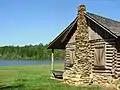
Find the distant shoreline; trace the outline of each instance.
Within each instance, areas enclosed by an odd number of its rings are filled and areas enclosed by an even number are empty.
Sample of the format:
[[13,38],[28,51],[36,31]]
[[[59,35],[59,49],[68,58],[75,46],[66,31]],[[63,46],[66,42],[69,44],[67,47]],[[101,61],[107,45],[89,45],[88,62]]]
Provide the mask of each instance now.
[[[47,45],[48,47],[47,43],[46,45],[44,45],[41,43],[38,45],[26,45],[21,47],[19,46],[6,46],[0,47],[0,59],[7,60],[5,59],[10,60],[47,60],[51,59],[51,53],[52,53],[51,49],[47,49]],[[54,52],[55,58],[54,56],[55,60],[64,60],[65,56],[65,51],[63,50],[58,50],[60,49],[56,50],[55,48],[55,54]]]

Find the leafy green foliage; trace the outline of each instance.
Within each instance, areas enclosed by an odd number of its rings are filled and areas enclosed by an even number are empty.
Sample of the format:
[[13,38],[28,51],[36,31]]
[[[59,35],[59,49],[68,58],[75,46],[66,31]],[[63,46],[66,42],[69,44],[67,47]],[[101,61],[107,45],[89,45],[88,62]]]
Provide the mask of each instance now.
[[[6,46],[0,47],[0,59],[14,59],[16,60],[21,59],[32,60],[30,59],[35,60],[47,60],[51,59],[51,51],[52,50],[48,49],[47,48],[48,45],[44,45],[41,43],[38,45],[26,45],[21,47],[19,46]],[[55,59],[58,60],[64,60],[65,54],[64,50],[55,50]]]

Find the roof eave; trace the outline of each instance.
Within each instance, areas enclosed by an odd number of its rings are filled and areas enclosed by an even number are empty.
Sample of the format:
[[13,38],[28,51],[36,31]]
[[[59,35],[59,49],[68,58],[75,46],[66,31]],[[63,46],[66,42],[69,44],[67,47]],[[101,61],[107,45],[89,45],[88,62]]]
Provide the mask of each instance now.
[[[64,30],[62,31],[64,32],[60,33],[52,42],[51,41],[47,48],[48,49],[58,49],[56,48],[51,47],[53,43],[54,44],[64,33],[70,29],[71,31],[71,27],[72,28],[74,23],[76,22],[77,18],[77,16],[72,23]],[[65,36],[62,41],[63,42],[66,37],[67,36]],[[68,31],[67,35],[69,33]],[[61,49],[63,49],[62,47]]]
[[102,28],[112,35],[116,38],[118,38],[118,36],[112,32],[110,31],[112,30],[110,30],[103,25],[98,21],[86,13],[85,16],[94,22]]

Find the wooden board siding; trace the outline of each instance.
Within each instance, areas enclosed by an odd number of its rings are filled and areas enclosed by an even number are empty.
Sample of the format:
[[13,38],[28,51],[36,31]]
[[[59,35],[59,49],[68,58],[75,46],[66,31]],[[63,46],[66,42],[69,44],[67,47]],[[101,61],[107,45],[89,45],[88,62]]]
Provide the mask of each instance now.
[[97,34],[99,33],[97,33],[89,27],[88,26],[89,34],[89,40],[101,39],[103,38],[99,35]]

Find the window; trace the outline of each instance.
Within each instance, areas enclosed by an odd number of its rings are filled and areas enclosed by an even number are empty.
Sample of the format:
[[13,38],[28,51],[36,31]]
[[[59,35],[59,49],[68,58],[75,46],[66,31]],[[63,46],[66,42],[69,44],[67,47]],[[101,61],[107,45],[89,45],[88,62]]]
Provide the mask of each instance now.
[[95,46],[94,55],[94,65],[97,66],[105,66],[105,45],[103,44],[98,44]]
[[73,66],[74,63],[75,57],[75,50],[70,50],[70,62]]

